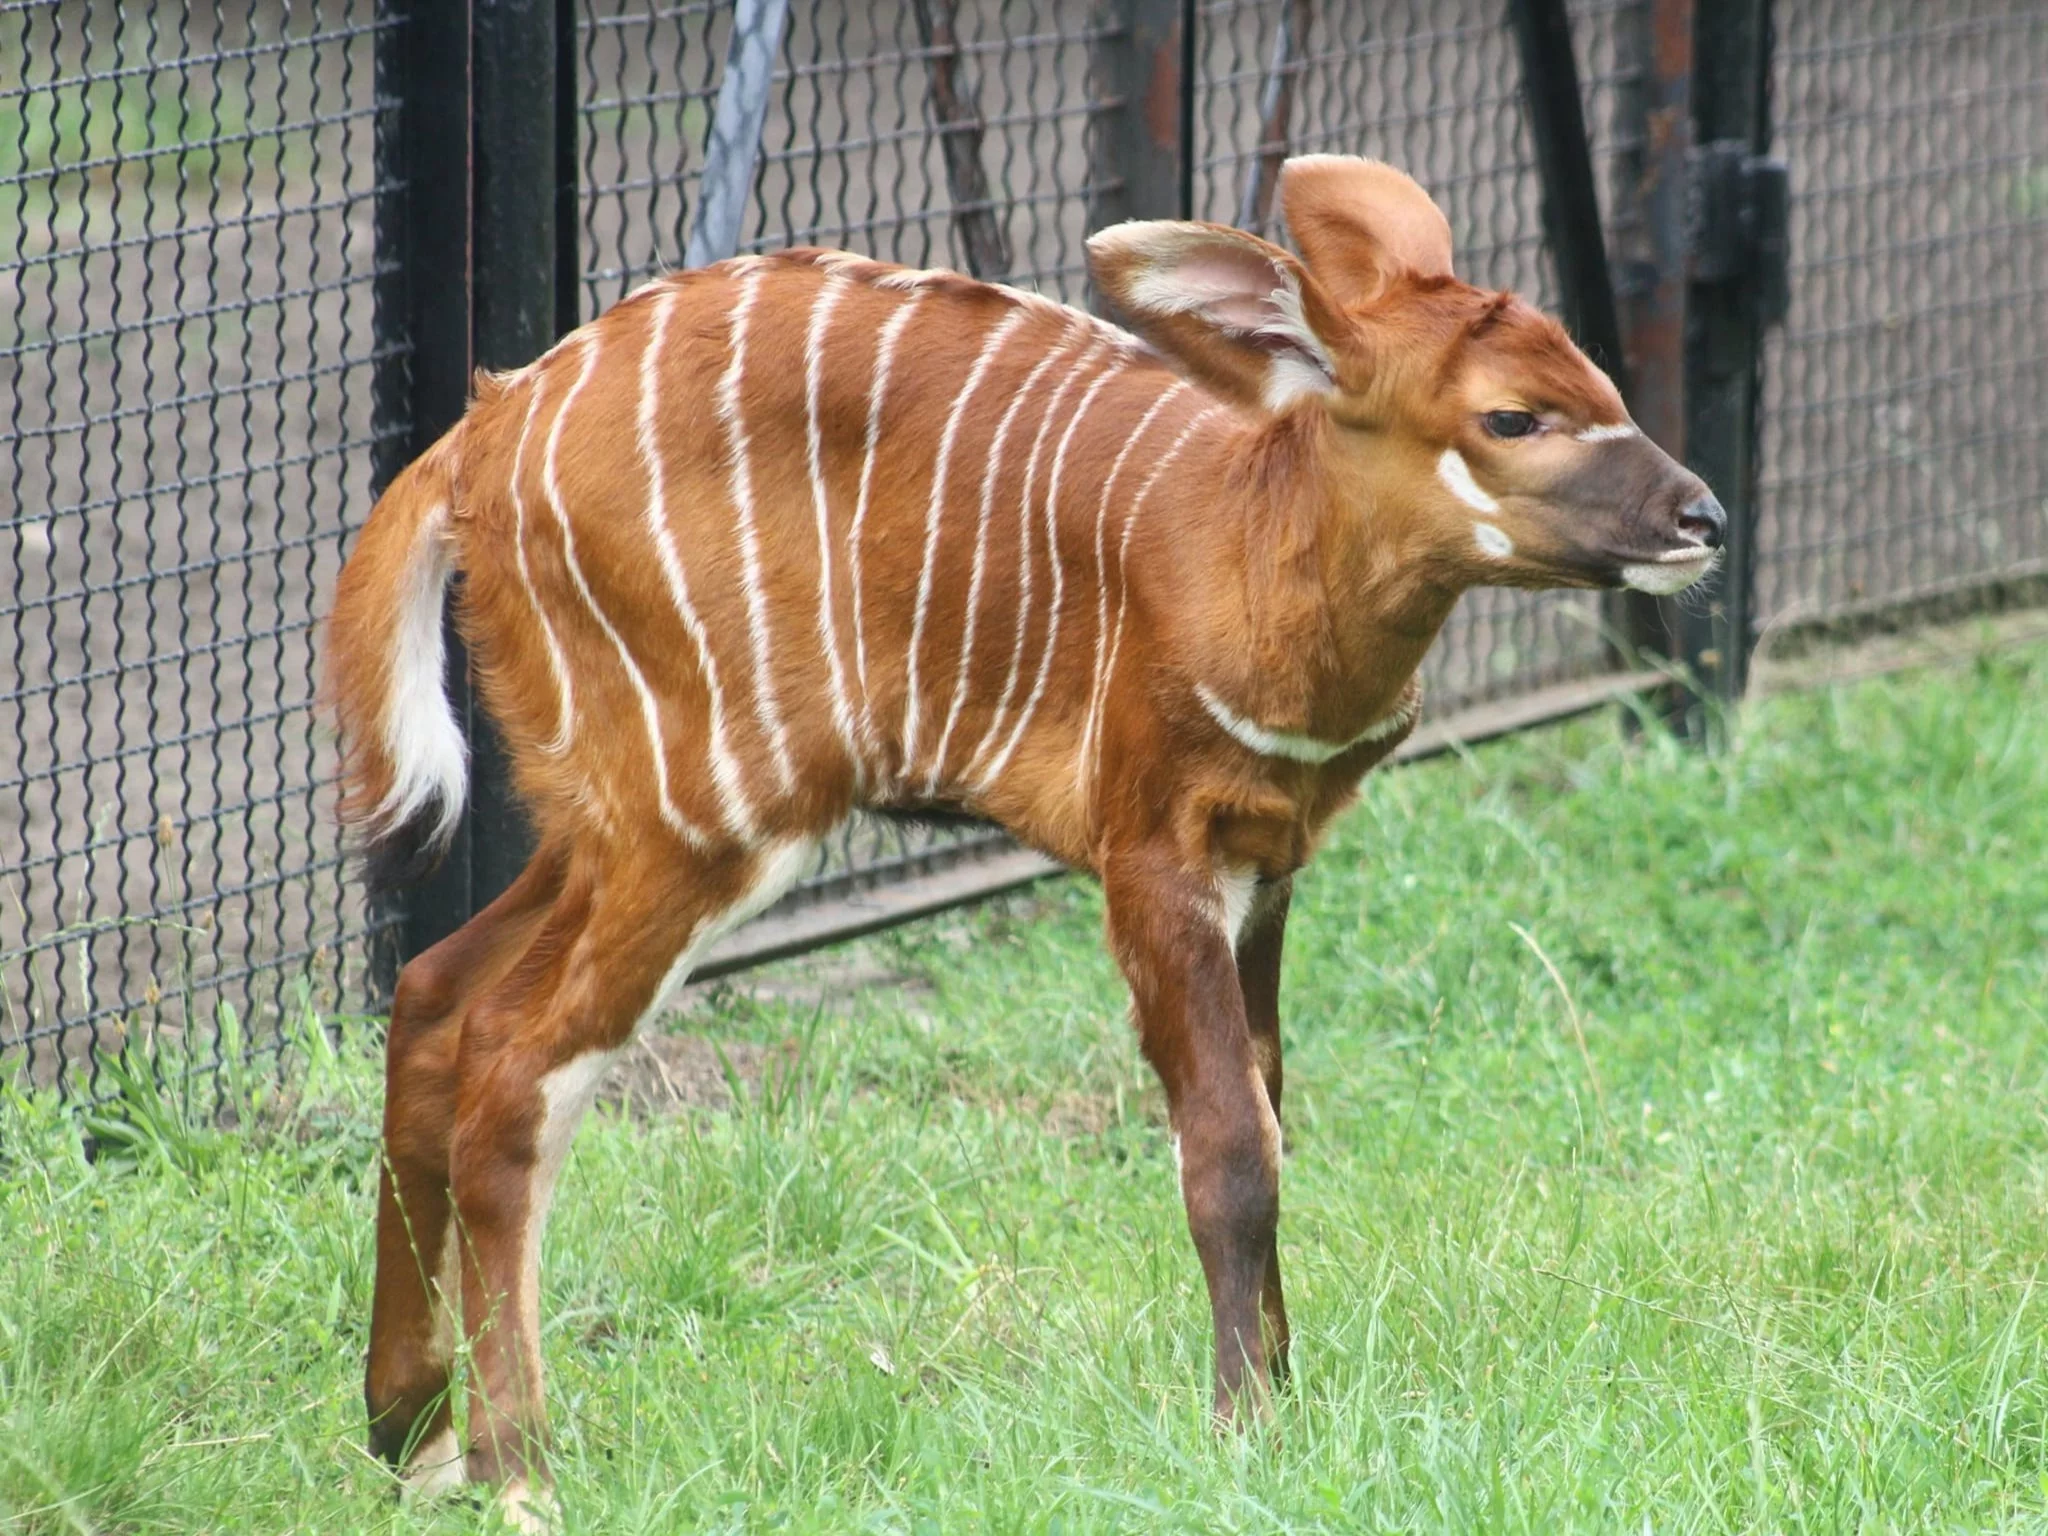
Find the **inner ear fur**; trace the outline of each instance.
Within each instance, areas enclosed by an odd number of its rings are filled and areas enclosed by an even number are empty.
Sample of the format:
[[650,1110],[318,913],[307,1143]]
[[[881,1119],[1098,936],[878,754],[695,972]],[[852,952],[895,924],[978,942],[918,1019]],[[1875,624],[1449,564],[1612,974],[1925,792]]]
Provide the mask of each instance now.
[[1134,331],[1177,362],[1199,383],[1237,402],[1276,411],[1302,395],[1333,390],[1352,327],[1314,277],[1290,253],[1253,235],[1222,225],[1175,221],[1139,221],[1112,226],[1090,237],[1087,248],[1094,282]]
[[1279,193],[1289,230],[1302,251],[1308,267],[1336,303],[1348,309],[1373,301],[1402,276],[1451,277],[1453,240],[1445,214],[1412,178],[1384,163],[1358,157],[1313,155],[1288,159],[1281,170]]

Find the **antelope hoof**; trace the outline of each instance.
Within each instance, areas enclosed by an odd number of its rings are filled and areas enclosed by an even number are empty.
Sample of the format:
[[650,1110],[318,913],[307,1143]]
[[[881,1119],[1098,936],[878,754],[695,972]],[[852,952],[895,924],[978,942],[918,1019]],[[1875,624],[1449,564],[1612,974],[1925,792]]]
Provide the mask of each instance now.
[[452,1429],[448,1428],[417,1449],[400,1475],[400,1501],[402,1505],[439,1498],[461,1487],[467,1482],[465,1457]]
[[532,1485],[522,1480],[515,1480],[504,1487],[497,1497],[497,1509],[507,1528],[527,1536],[549,1536],[561,1528],[559,1507],[550,1488]]
[[1273,1435],[1277,1430],[1271,1390],[1262,1385],[1244,1389],[1234,1396],[1220,1390],[1217,1394],[1212,1415],[1212,1425],[1218,1437]]

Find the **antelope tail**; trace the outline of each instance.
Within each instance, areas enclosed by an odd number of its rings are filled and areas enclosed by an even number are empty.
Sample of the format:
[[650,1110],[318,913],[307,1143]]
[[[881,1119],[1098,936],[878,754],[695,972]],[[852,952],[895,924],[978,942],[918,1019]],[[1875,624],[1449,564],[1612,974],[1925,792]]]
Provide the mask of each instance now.
[[326,636],[324,694],[342,742],[342,822],[353,830],[373,886],[401,884],[426,872],[445,850],[461,818],[467,786],[467,747],[445,690],[444,592],[457,567],[449,524],[456,497],[455,453],[459,435],[451,434],[404,471],[377,502],[340,577]]

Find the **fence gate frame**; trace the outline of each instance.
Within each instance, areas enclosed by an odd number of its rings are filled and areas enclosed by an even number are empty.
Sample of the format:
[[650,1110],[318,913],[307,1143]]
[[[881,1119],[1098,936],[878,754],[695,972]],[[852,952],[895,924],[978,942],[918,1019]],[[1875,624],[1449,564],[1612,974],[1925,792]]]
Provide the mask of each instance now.
[[[1763,335],[1787,307],[1787,173],[1770,153],[1771,0],[1648,0],[1621,13],[1620,45],[1636,69],[1622,96],[1616,206],[1603,218],[1566,0],[1506,0],[1542,192],[1542,222],[1569,330],[1613,376],[1641,427],[1709,482],[1729,513],[1724,568],[1706,606],[1620,593],[1606,601],[1614,675],[1549,699],[1509,700],[1456,734],[1467,741],[1641,692],[1684,737],[1708,740],[1719,714],[1707,702],[1736,700],[1746,684],[1753,632]],[[404,340],[375,374],[375,421],[408,428],[379,445],[377,490],[462,417],[474,370],[522,367],[579,322],[577,0],[381,0],[376,69],[379,165],[394,186],[376,206],[378,340]],[[1194,206],[1198,0],[1098,0],[1091,72],[1107,103],[1091,149],[1090,229],[1123,219],[1188,217]],[[391,940],[373,958],[373,979],[387,996],[399,963],[452,933],[512,882],[533,844],[459,637],[447,623],[447,689],[470,750],[471,792],[447,857],[429,877],[388,899]],[[687,249],[691,261],[714,261],[738,248],[789,0],[738,0]],[[700,974],[714,974],[1020,884],[1055,867],[1022,851],[937,877],[930,890],[872,904],[866,913],[762,920],[756,939],[724,945]],[[979,122],[957,93],[956,0],[914,0],[968,265],[1004,261],[979,162]],[[1285,108],[1260,128],[1258,204],[1266,201],[1287,134]],[[1288,0],[1280,24],[1303,46],[1319,6]],[[1422,731],[1403,756],[1442,750],[1448,738]]]

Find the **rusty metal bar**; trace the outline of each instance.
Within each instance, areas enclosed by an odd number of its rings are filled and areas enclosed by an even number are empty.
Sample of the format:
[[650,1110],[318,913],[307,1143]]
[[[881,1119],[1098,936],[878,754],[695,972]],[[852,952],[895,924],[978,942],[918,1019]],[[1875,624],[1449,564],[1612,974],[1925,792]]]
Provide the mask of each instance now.
[[1128,219],[1186,218],[1192,205],[1192,77],[1187,54],[1192,41],[1191,5],[1183,0],[1107,0],[1099,9],[1091,66],[1092,88],[1105,107],[1096,138],[1088,225],[1091,230]]
[[927,53],[927,76],[946,169],[954,220],[969,273],[990,281],[1007,275],[1012,259],[1005,235],[994,208],[982,157],[983,121],[972,88],[961,76],[961,56],[957,32],[957,0],[912,0],[921,42]]
[[1523,94],[1543,185],[1542,217],[1559,280],[1562,315],[1578,343],[1626,389],[1621,342],[1568,16],[1564,0],[1510,0],[1509,13],[1522,64]]
[[[1692,141],[1691,90],[1696,0],[1648,0],[1617,15],[1617,49],[1624,64],[1633,66],[1617,107],[1617,154],[1613,260],[1629,406],[1640,429],[1677,459],[1685,458],[1686,204],[1689,154]],[[1666,658],[1676,653],[1676,603],[1644,594],[1622,592],[1608,601],[1607,619],[1627,651]]]

